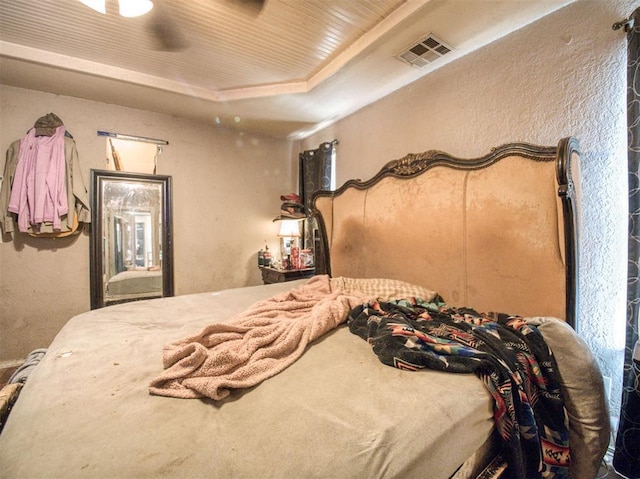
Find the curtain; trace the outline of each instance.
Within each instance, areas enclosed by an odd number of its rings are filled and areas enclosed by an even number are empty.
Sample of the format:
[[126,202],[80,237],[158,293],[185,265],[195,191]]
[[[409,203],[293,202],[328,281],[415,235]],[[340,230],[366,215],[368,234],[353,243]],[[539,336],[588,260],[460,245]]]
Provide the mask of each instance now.
[[317,149],[303,151],[299,156],[300,165],[299,170],[299,175],[300,195],[304,205],[309,209],[311,206],[311,200],[313,193],[319,190],[327,190],[331,188],[332,169],[333,157],[335,151],[334,147],[337,142],[335,139],[333,142],[327,142],[320,144]]
[[[332,188],[333,168],[336,140],[331,141],[320,144],[317,149],[304,151],[299,154],[299,185],[301,201],[310,213],[311,207],[311,201],[314,193],[319,190],[328,190]],[[324,255],[321,250],[322,246],[318,233],[317,222],[313,219],[306,219],[303,224],[303,247],[313,249],[316,266],[316,273],[326,273],[326,266],[322,263]]]
[[640,343],[638,339],[638,318],[640,310],[640,180],[639,172],[640,160],[640,8],[637,8],[627,21],[614,25],[614,29],[624,26],[627,33],[627,98],[629,213],[628,257],[627,314],[623,395],[613,461],[614,470],[626,477],[636,479],[640,478]]

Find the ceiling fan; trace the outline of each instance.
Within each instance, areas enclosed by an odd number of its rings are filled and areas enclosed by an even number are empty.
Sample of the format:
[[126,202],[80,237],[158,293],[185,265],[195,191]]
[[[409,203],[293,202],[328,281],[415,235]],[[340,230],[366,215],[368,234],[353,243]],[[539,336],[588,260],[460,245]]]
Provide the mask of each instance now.
[[[187,37],[167,5],[166,0],[118,0],[118,13],[124,17],[133,17],[148,15],[147,28],[153,43],[153,48],[159,51],[174,52],[186,50],[190,45]],[[243,14],[257,17],[264,7],[267,0],[215,0],[225,2]],[[85,5],[103,14],[107,14],[107,4],[115,5],[115,0],[79,0]]]

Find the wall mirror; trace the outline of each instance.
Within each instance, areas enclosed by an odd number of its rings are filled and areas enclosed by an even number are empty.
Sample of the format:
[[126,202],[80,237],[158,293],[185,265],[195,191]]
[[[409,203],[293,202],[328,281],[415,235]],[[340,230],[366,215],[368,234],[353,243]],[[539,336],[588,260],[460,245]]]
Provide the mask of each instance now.
[[168,296],[173,296],[173,271],[171,205],[171,177],[167,176],[92,169],[90,173],[92,213],[90,264],[91,286],[91,309],[124,302]]

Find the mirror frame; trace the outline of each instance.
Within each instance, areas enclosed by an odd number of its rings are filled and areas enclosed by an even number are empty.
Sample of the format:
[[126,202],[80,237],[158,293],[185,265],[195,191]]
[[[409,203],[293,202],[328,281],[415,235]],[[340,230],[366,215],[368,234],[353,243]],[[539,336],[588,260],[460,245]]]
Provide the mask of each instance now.
[[[105,300],[103,279],[104,261],[103,221],[104,207],[102,193],[104,181],[115,182],[122,181],[122,182],[146,184],[160,184],[163,206],[161,210],[163,229],[160,234],[160,238],[162,246],[162,297],[174,296],[173,257],[172,207],[172,195],[171,176],[106,170],[90,169],[91,192],[90,197],[92,209],[90,244],[90,285],[91,309],[101,308],[107,305]],[[118,303],[140,300],[145,298],[133,298],[131,299],[118,301]]]

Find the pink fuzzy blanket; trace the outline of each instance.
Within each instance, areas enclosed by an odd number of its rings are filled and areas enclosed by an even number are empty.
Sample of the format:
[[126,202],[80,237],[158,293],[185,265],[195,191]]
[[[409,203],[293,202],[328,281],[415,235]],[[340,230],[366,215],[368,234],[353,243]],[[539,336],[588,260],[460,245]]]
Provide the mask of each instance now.
[[234,389],[251,387],[279,373],[298,359],[303,353],[308,344],[345,321],[350,310],[357,305],[371,298],[365,294],[355,290],[348,292],[343,289],[332,288],[329,276],[314,276],[307,284],[258,302],[226,323],[215,323],[205,327],[199,334],[166,345],[163,354],[164,372],[150,383],[149,391],[153,394],[181,398],[196,398],[207,397],[217,400],[225,398]]

